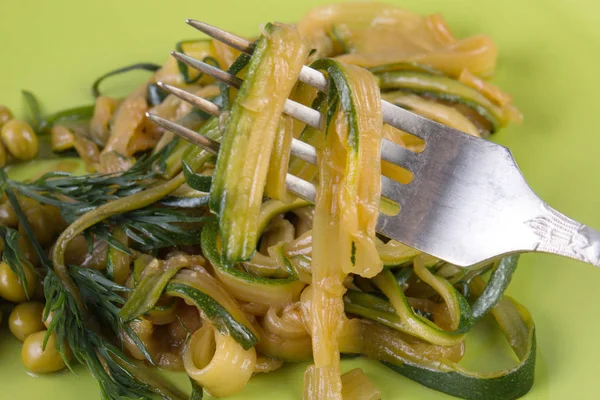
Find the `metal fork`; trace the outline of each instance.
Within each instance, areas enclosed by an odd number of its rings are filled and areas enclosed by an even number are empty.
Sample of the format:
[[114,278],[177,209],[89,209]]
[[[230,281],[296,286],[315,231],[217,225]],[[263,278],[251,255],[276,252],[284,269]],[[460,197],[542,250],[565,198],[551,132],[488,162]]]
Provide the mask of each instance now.
[[[527,184],[508,149],[430,120],[382,100],[384,122],[425,140],[426,146],[423,152],[415,153],[389,141],[383,141],[381,158],[409,170],[414,176],[409,184],[401,184],[382,175],[382,196],[400,204],[400,212],[396,215],[378,215],[377,232],[458,266],[476,265],[506,254],[536,251],[557,254],[600,266],[600,232],[573,220],[553,209],[538,197]],[[155,115],[149,114],[150,119],[164,128],[215,154],[219,148],[219,143],[182,126]],[[187,19],[188,24],[219,41],[248,54],[254,51],[254,44],[206,23]],[[243,82],[240,78],[181,53],[171,52],[176,59],[233,87],[239,88]],[[320,112],[288,99],[284,112],[308,125],[319,128],[323,126]],[[215,116],[221,112],[218,106],[209,101],[167,84],[158,84],[168,92]],[[316,193],[314,185],[288,173],[286,181],[289,190],[302,198],[313,201]],[[319,71],[303,66],[299,79],[321,91],[327,91],[327,80]],[[316,164],[316,150],[311,146],[294,138],[291,154],[312,164]]]

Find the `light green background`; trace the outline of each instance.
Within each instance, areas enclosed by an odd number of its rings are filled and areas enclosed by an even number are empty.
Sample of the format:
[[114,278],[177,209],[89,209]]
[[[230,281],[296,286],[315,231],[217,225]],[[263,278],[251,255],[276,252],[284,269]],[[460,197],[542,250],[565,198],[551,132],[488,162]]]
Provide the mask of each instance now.
[[[514,96],[516,105],[525,113],[525,122],[520,126],[510,127],[493,138],[510,147],[532,188],[553,206],[572,217],[600,229],[600,139],[596,124],[600,111],[599,93],[600,7],[594,0],[506,0],[502,1],[432,0],[395,0],[397,4],[419,12],[443,12],[457,35],[485,33],[495,37],[500,49],[498,71],[494,81]],[[0,101],[22,112],[20,89],[25,88],[36,92],[48,112],[90,102],[89,84],[97,76],[115,67],[139,61],[163,61],[178,39],[198,36],[183,22],[186,17],[204,20],[240,34],[253,34],[261,23],[275,20],[293,22],[312,6],[325,2],[313,0],[296,1],[270,0],[231,1],[153,0],[0,0]],[[600,300],[600,272],[589,266],[552,256],[528,255],[523,257],[509,292],[529,307],[537,324],[539,349],[535,386],[525,398],[529,400],[600,399],[598,320]],[[99,399],[97,387],[84,369],[78,369],[79,376],[68,374],[35,378],[29,377],[20,363],[18,343],[9,335],[5,321],[0,331],[0,399]],[[265,376],[256,377],[235,399],[300,399],[303,366],[296,366]],[[445,399],[449,397],[424,388],[374,363],[354,361],[344,363],[344,369],[361,365],[382,389],[384,399]],[[490,333],[467,347],[470,363],[486,369],[508,364],[498,351],[504,347]],[[133,82],[117,79],[103,88],[121,95],[143,76],[129,75]],[[486,346],[492,348],[490,354],[482,351]]]

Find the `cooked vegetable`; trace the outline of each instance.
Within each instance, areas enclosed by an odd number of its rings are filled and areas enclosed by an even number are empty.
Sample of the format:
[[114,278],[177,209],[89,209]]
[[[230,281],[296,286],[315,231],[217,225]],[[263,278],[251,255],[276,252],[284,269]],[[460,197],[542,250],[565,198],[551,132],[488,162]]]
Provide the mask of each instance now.
[[30,125],[24,121],[16,120],[10,120],[3,125],[0,129],[0,139],[10,154],[17,159],[26,161],[34,158],[38,152],[39,145],[37,136]]
[[12,113],[8,107],[1,105],[0,106],[0,128],[9,121],[13,119],[14,118]]
[[[248,260],[254,252],[258,238],[255,234],[264,185],[267,177],[269,161],[274,144],[281,113],[285,102],[295,84],[301,68],[308,55],[309,47],[294,28],[284,25],[267,25],[265,29],[266,35],[258,42],[246,75],[246,79],[232,108],[230,116],[226,122],[221,149],[217,161],[214,180],[211,189],[211,209],[220,216],[220,226],[223,242],[222,260],[227,267],[236,262]],[[243,168],[250,164],[252,168]]]
[[70,130],[70,129],[63,125],[55,125],[50,130],[52,150],[56,152],[61,152],[73,148],[75,140],[74,134]]
[[[341,374],[341,355],[363,355],[435,390],[471,400],[511,400],[526,393],[533,383],[536,350],[535,327],[525,307],[503,295],[516,268],[518,257],[512,256],[472,269],[462,269],[375,233],[378,215],[399,210],[380,197],[381,174],[405,184],[412,180],[412,172],[380,160],[380,148],[384,137],[417,153],[427,149],[425,141],[383,123],[381,100],[385,99],[425,117],[480,137],[521,118],[510,97],[484,79],[494,70],[497,49],[486,35],[457,40],[439,15],[423,17],[383,3],[353,3],[319,7],[308,13],[297,25],[266,24],[250,56],[213,40],[184,40],[176,44],[177,50],[245,79],[238,92],[170,57],[164,66],[141,63],[106,73],[93,84],[95,104],[44,115],[34,94],[24,91],[31,127],[0,107],[1,142],[6,146],[5,163],[54,151],[67,158],[77,154],[89,173],[82,176],[62,171],[60,158],[43,172],[21,182],[10,175],[22,167],[0,168],[0,297],[16,304],[8,319],[11,332],[23,342],[23,364],[32,372],[55,372],[74,362],[83,363],[98,382],[102,399],[201,399],[204,393],[224,397],[241,391],[254,374],[271,372],[287,362],[311,362],[304,374],[305,400],[377,400],[383,396],[364,369]],[[491,314],[516,355],[515,367],[491,373],[472,372],[459,365],[474,325],[491,321]],[[168,119],[221,143],[217,157],[149,122],[146,111]],[[104,78],[137,69],[148,71],[150,76],[122,100],[99,94]],[[160,80],[212,101],[221,108],[221,116],[213,117],[161,89]],[[323,116],[322,131],[282,114],[287,98],[309,105]],[[313,183],[318,190],[314,205],[287,192],[287,173]],[[153,367],[186,372],[192,385],[191,397],[164,381]],[[329,88],[324,93],[297,81],[302,67],[308,64],[324,74]],[[317,148],[317,166],[290,155],[294,137]],[[30,300],[42,295],[38,279],[43,279],[43,303]]]
[[9,329],[18,340],[23,341],[31,334],[44,330],[45,326],[42,321],[42,317],[44,309],[44,305],[42,303],[34,301],[20,303],[14,307],[9,316],[8,323]]
[[[25,367],[30,371],[36,373],[50,373],[60,371],[66,367],[65,361],[62,354],[56,350],[56,335],[51,333],[46,341],[47,330],[43,330],[29,335],[24,341],[21,354],[22,361]],[[68,361],[70,352],[65,352],[64,356]]]
[[0,168],[5,166],[6,165],[8,156],[7,153],[5,146],[0,141]]
[[6,261],[2,261],[0,264],[0,297],[8,301],[16,303],[24,302],[34,295],[37,282],[37,278],[31,267],[27,266],[23,266],[23,270],[26,281],[26,289],[22,279],[12,269]]

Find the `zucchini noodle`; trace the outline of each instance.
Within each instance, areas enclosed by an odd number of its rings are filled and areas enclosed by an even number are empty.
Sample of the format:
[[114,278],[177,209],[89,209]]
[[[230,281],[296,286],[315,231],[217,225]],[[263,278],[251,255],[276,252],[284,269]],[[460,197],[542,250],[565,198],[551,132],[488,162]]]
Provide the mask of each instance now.
[[254,348],[246,350],[241,347],[239,343],[227,334],[222,334],[208,323],[192,334],[183,355],[183,360],[186,373],[200,385],[210,394],[217,397],[227,396],[237,392],[244,387],[254,371],[256,364],[256,352]]
[[[386,395],[377,388],[374,377],[357,368],[345,373],[343,354],[366,357],[428,387],[460,398],[508,400],[523,396],[533,385],[536,345],[535,328],[526,307],[503,295],[517,266],[518,256],[509,256],[476,268],[463,269],[375,233],[378,216],[393,206],[381,196],[381,174],[406,185],[413,179],[412,172],[380,159],[382,140],[389,140],[417,153],[428,146],[423,140],[383,123],[381,100],[385,100],[447,126],[484,138],[521,117],[508,94],[486,80],[494,72],[498,48],[487,35],[456,38],[440,15],[421,16],[387,4],[368,2],[315,7],[295,25],[265,24],[250,57],[214,40],[187,40],[176,43],[177,50],[245,79],[238,92],[171,58],[164,65],[136,64],[104,74],[94,85],[95,104],[43,117],[34,95],[26,94],[38,132],[50,135],[51,150],[69,156],[76,153],[90,173],[80,177],[56,171],[24,182],[14,181],[0,168],[0,236],[0,253],[15,278],[11,292],[28,289],[20,296],[27,300],[31,285],[41,287],[42,281],[26,282],[34,268],[42,278],[47,309],[43,317],[65,362],[73,358],[87,365],[99,382],[104,398],[183,398],[141,364],[185,372],[189,376],[195,400],[205,391],[216,398],[241,392],[254,373],[268,373],[294,362],[306,362],[303,396],[304,400],[377,400]],[[460,364],[472,327],[479,323],[494,324],[504,334],[517,360],[514,367],[493,373],[473,372]],[[216,157],[149,122],[147,111],[176,122],[221,143]],[[136,68],[152,72],[150,77],[122,100],[98,91],[101,81]],[[219,117],[213,117],[161,89],[160,80],[214,102],[223,110]],[[320,111],[324,122],[320,130],[282,114],[288,98]],[[317,190],[314,204],[296,197],[286,189],[287,173],[313,183]],[[323,73],[329,87],[323,93],[297,80],[305,64]],[[293,138],[316,147],[317,165],[311,165],[290,153]]]

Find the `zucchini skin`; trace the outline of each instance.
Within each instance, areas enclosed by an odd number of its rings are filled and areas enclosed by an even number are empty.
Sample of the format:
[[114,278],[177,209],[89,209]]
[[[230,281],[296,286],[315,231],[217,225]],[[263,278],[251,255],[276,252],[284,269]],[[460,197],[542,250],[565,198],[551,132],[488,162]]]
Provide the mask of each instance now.
[[470,400],[511,400],[520,398],[529,392],[534,382],[536,343],[535,331],[531,333],[531,353],[519,367],[503,375],[489,378],[483,378],[456,371],[448,372],[432,369],[407,361],[393,363],[382,361],[383,365],[406,377],[427,387],[459,398]]
[[501,109],[476,90],[450,77],[422,72],[406,70],[396,70],[398,71],[384,72],[378,74],[379,83],[382,90],[400,90],[427,96],[454,103],[464,104],[475,110],[476,112],[489,121],[492,127],[492,133],[505,126],[509,122]]
[[257,229],[260,208],[268,172],[269,164],[277,133],[278,124],[285,102],[290,95],[310,50],[308,45],[293,26],[280,24],[270,24],[265,27],[265,34],[258,41],[248,66],[244,81],[231,108],[230,115],[226,122],[210,193],[210,206],[212,211],[218,214],[220,230],[223,242],[222,263],[230,267],[237,262],[249,260],[255,252],[258,238]]
[[207,294],[182,282],[172,281],[166,287],[164,293],[169,296],[176,295],[194,303],[197,307],[201,309],[207,318],[214,324],[218,331],[225,335],[229,335],[233,338],[246,350],[252,347],[258,342],[258,338],[250,329],[234,319],[233,317],[222,305]]

